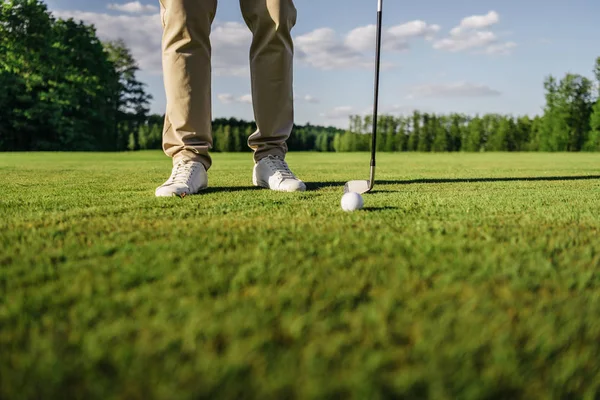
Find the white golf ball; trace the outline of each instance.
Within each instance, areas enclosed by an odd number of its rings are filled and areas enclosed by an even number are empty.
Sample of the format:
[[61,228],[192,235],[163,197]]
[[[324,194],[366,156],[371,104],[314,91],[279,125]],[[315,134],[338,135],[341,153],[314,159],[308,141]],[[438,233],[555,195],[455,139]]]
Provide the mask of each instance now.
[[364,204],[363,198],[360,194],[353,192],[348,193],[344,194],[341,200],[341,206],[344,211],[354,211],[362,208]]

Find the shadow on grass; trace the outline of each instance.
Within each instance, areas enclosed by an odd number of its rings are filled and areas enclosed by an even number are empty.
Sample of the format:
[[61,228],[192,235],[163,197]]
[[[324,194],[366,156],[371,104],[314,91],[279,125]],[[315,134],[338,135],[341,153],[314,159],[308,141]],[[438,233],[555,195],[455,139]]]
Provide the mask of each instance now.
[[[398,185],[421,184],[465,183],[492,182],[529,181],[564,181],[587,180],[600,180],[600,175],[589,175],[587,176],[561,176],[539,177],[510,177],[488,178],[466,178],[444,179],[425,179],[403,180],[376,180],[372,193],[390,193],[396,191],[390,190],[378,190],[376,185]],[[222,193],[230,193],[235,192],[264,190],[265,189],[253,186],[234,186],[230,187],[209,187],[199,194]],[[346,182],[305,182],[307,186],[307,191],[315,191],[327,188],[335,188],[344,186]]]
[[404,180],[396,181],[386,180],[376,181],[376,182],[384,185],[389,184],[412,184],[443,183],[468,183],[491,182],[531,181],[566,181],[589,180],[600,180],[600,175],[588,175],[584,176],[559,176],[537,177],[509,177],[487,178],[466,178],[444,179],[426,179]]
[[318,190],[331,187],[343,187],[345,184],[345,182],[305,182],[308,191]]
[[376,212],[393,210],[397,210],[399,209],[398,207],[386,206],[384,207],[364,207],[363,210],[367,212]]
[[[373,192],[390,192],[387,190],[377,191],[377,185],[388,185],[431,184],[460,183],[500,182],[523,181],[566,181],[589,180],[600,180],[600,175],[586,175],[584,176],[559,176],[537,177],[509,177],[487,178],[463,178],[441,179],[425,179],[403,180],[375,180],[375,187]],[[306,187],[310,190],[318,190],[331,187],[343,187],[346,182],[309,182]]]

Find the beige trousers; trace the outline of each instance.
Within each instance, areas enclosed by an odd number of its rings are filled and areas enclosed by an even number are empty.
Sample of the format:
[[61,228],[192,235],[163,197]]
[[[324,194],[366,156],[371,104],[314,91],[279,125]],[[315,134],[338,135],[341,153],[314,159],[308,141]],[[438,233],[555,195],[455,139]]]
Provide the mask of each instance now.
[[[163,151],[176,162],[182,159],[191,159],[202,162],[208,170],[212,164],[209,151],[212,147],[211,62],[211,45],[209,37],[217,6],[217,0],[159,0],[161,4],[161,17],[163,26],[162,57],[167,104],[163,136]],[[253,36],[250,54],[251,85],[255,120],[258,130],[248,138],[248,146],[254,150],[254,160],[258,161],[268,155],[276,155],[284,157],[287,152],[286,142],[291,133],[294,119],[293,86],[293,58],[294,50],[291,32],[296,22],[296,9],[292,0],[240,0],[242,15]]]

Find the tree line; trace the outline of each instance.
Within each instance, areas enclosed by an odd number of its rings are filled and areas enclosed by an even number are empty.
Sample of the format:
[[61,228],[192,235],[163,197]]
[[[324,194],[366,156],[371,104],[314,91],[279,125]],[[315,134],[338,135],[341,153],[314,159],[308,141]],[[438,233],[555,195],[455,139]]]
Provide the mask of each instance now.
[[38,0],[0,0],[0,150],[9,151],[61,150],[65,151],[80,150],[118,151],[127,149],[131,132],[137,131],[140,126],[148,123],[149,101],[153,98],[145,91],[145,85],[135,77],[139,69],[124,41],[102,42],[97,36],[94,27],[72,20],[55,19],[49,12],[46,5]]
[[[58,150],[65,151],[117,151],[161,148],[164,115],[149,114],[149,103],[152,99],[136,76],[139,70],[136,61],[123,41],[103,42],[98,38],[94,27],[71,19],[55,19],[41,0],[0,0],[0,122],[0,151]],[[600,56],[596,61],[593,80],[581,75],[568,73],[560,80],[551,75],[544,79],[546,104],[540,116],[487,114],[471,116],[457,113],[439,114],[415,111],[410,115],[399,116],[385,115],[379,117],[377,150],[391,152],[414,151],[428,152],[481,151],[600,151]],[[370,150],[372,117],[352,115],[347,129],[310,125],[295,125],[287,146],[293,151],[347,152]],[[247,137],[256,130],[255,122],[224,118],[213,120],[214,152],[248,152]]]
[[[212,121],[213,143],[213,152],[250,152],[247,142],[248,137],[257,130],[254,122],[233,118],[218,118]],[[345,130],[333,127],[314,126],[308,123],[304,125],[294,125],[292,134],[287,143],[289,151],[332,151],[332,144],[335,136],[342,134]],[[147,122],[140,125],[137,132],[130,134],[128,150],[160,149],[162,144],[162,133],[164,116],[155,114],[149,117]]]

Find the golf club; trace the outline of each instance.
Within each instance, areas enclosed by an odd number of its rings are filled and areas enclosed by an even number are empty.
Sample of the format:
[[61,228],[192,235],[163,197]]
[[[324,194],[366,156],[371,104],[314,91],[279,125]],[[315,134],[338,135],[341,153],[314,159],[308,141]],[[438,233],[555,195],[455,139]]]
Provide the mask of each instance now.
[[346,182],[344,189],[344,193],[354,192],[356,193],[363,194],[371,191],[374,184],[376,161],[376,142],[377,134],[378,112],[379,85],[380,71],[381,47],[382,25],[382,6],[383,0],[378,0],[377,27],[376,57],[375,86],[375,90],[373,114],[373,126],[371,151],[370,174],[370,180],[357,180]]

